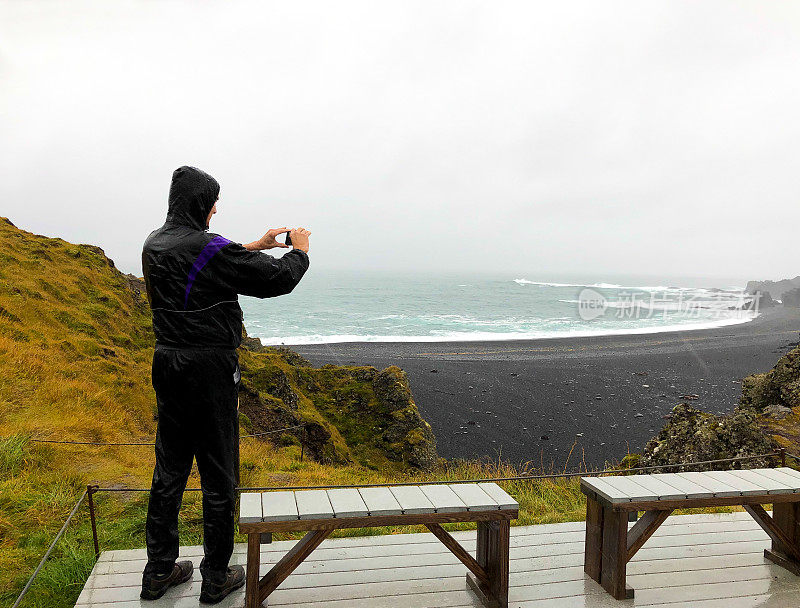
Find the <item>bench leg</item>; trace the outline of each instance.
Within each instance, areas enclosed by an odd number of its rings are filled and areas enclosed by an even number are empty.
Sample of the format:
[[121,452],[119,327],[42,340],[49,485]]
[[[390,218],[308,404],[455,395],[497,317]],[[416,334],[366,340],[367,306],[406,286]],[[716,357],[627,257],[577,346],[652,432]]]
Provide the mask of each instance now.
[[749,505],[744,507],[766,532],[771,537],[772,543],[771,549],[765,549],[764,554],[767,559],[783,567],[796,575],[800,576],[800,503],[777,503],[773,505],[772,518],[767,514],[760,505]]
[[509,572],[510,537],[510,520],[497,520],[477,523],[477,540],[476,561],[485,571],[489,582],[488,586],[483,584],[471,574],[467,574],[467,582],[487,607],[492,608],[508,608]]
[[639,519],[633,527],[628,530],[627,539],[627,552],[626,561],[630,561],[636,553],[668,517],[672,513],[673,509],[653,509],[645,512],[643,516]]
[[[280,559],[260,581],[258,585],[258,600],[262,602],[321,544],[333,531],[333,529],[310,530],[302,539],[295,544],[291,550]],[[255,604],[257,608],[261,605]]]
[[586,528],[585,543],[584,570],[587,575],[600,584],[601,578],[601,560],[603,529],[603,508],[597,500],[592,496],[587,496]]
[[600,582],[604,589],[616,599],[620,600],[633,598],[634,594],[633,589],[626,585],[626,569],[628,549],[627,543],[628,521],[627,513],[622,511],[614,511],[611,507],[603,507],[601,560],[600,569]]
[[248,549],[247,554],[246,577],[245,608],[261,608],[261,603],[259,600],[259,579],[260,557],[260,547],[261,535],[258,533],[248,534]]

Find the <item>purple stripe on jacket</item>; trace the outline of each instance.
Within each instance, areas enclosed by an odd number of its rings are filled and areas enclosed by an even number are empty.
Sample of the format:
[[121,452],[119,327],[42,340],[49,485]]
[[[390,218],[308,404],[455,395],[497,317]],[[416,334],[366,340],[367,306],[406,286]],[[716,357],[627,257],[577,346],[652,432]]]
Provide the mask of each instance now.
[[206,245],[195,260],[191,269],[188,275],[188,279],[185,292],[184,309],[188,308],[188,297],[193,284],[198,274],[217,252],[232,241],[220,236],[216,236]]

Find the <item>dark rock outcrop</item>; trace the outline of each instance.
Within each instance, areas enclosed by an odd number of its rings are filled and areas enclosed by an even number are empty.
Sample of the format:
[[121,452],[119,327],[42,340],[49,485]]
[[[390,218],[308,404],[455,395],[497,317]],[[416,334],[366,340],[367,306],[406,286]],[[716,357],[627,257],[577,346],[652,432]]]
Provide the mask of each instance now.
[[149,303],[145,283],[143,278],[139,278],[132,274],[124,274],[123,277],[128,282],[128,287],[134,296],[134,302],[138,308],[143,310],[145,309],[149,312]]
[[757,310],[775,307],[776,303],[771,296],[770,292],[758,290],[757,291],[747,296],[740,305],[731,307],[732,310]]
[[406,373],[398,367],[390,366],[376,375],[372,383],[375,394],[382,406],[387,409],[391,421],[381,437],[387,443],[387,450],[391,458],[404,461],[417,468],[425,470],[432,470],[438,459],[434,434],[430,426],[421,416],[413,400]]
[[264,347],[257,338],[248,338],[245,333],[240,354],[242,381],[240,392],[240,407],[244,425],[254,433],[269,432],[301,424],[304,429],[294,429],[281,436],[281,442],[295,441],[302,442],[308,455],[320,462],[331,463],[358,462],[371,468],[381,469],[389,465],[396,468],[432,469],[438,461],[435,439],[430,426],[421,416],[413,400],[406,373],[394,365],[380,371],[370,366],[340,366],[329,364],[316,369],[306,359],[287,347]]
[[800,288],[796,288],[783,293],[781,298],[783,306],[787,307],[800,308]]
[[778,445],[789,449],[794,453],[800,452],[800,347],[796,347],[780,359],[769,372],[749,376],[743,380],[743,388],[739,408],[748,410],[758,415],[758,422],[764,432],[774,439]]
[[243,333],[241,347],[253,352],[270,353],[274,353],[279,355],[286,360],[288,364],[295,366],[312,367],[312,364],[306,359],[288,347],[282,346],[264,346],[259,337],[252,337],[247,334],[246,330],[243,325],[242,331]]
[[740,406],[752,410],[758,414],[762,413],[768,406],[773,405],[794,408],[800,407],[800,348],[795,348],[780,359],[772,370],[763,374],[757,374],[746,377],[743,381]]
[[[796,453],[800,447],[800,347],[796,347],[780,359],[769,372],[747,376],[743,381],[740,401],[731,415],[715,416],[696,409],[684,403],[674,408],[668,422],[657,436],[648,443],[639,463],[646,466],[683,463],[758,455],[772,452],[780,446]],[[750,468],[758,466],[769,466],[768,459],[755,459],[744,464],[732,463],[712,468]]]
[[[776,448],[774,441],[763,432],[754,412],[739,408],[730,416],[717,416],[703,412],[683,402],[674,407],[667,423],[657,436],[649,441],[639,462],[643,466],[667,465],[760,455],[773,452]],[[746,465],[735,462],[692,466],[690,470],[701,470],[766,467],[772,464],[769,458],[747,460]],[[688,470],[682,467],[667,467],[661,470],[667,472]]]
[[746,292],[750,294],[754,294],[758,291],[764,292],[768,292],[782,300],[782,295],[786,292],[795,289],[800,288],[800,275],[794,278],[777,281],[766,280],[764,281],[748,281],[746,288]]
[[769,291],[759,291],[755,294],[756,298],[753,302],[753,306],[759,309],[763,309],[770,308],[776,306],[776,302],[772,297]]

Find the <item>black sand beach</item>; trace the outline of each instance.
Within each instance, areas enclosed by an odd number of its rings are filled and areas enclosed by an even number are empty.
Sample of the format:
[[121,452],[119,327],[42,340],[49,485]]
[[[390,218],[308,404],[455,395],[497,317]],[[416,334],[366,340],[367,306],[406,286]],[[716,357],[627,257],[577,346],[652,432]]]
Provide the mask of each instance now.
[[588,465],[599,465],[640,450],[661,427],[664,415],[687,394],[700,396],[692,402],[704,410],[716,413],[730,412],[738,401],[742,377],[770,369],[781,355],[797,343],[800,330],[800,309],[774,308],[748,323],[720,328],[653,334],[488,342],[384,343],[348,343],[289,346],[318,366],[326,363],[372,365],[381,369],[394,363],[407,371],[418,408],[434,429],[441,455],[448,458],[501,458],[518,464],[526,462],[556,468],[575,467],[583,457]]

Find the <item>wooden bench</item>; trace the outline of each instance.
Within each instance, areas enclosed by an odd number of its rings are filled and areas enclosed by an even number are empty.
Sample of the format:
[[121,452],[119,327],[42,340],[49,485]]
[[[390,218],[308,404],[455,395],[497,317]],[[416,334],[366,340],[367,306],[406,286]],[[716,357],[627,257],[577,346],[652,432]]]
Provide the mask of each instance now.
[[[241,494],[239,530],[248,535],[248,546],[246,576],[246,608],[257,608],[335,529],[423,524],[468,568],[467,581],[486,606],[506,607],[508,603],[510,521],[518,516],[518,503],[495,483],[465,483],[463,484],[382,487],[252,493]],[[308,531],[305,536],[259,580],[260,548],[261,533]],[[440,525],[450,522],[477,522],[477,557],[473,557]]]
[[[772,539],[771,550],[765,550],[765,557],[800,576],[800,472],[785,467],[766,469],[672,473],[607,477],[581,477],[581,489],[587,496],[586,531],[584,571],[616,599],[631,599],[635,591],[626,585],[626,564],[675,509],[733,505],[742,506]],[[634,526],[628,529],[628,513],[646,511]],[[764,510],[763,504],[773,504],[772,517]]]

